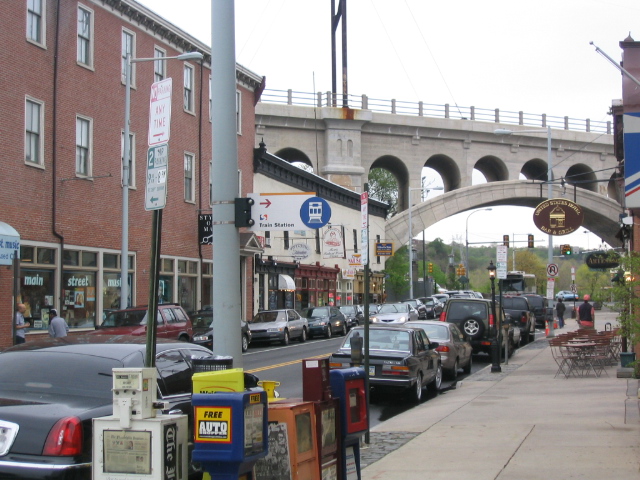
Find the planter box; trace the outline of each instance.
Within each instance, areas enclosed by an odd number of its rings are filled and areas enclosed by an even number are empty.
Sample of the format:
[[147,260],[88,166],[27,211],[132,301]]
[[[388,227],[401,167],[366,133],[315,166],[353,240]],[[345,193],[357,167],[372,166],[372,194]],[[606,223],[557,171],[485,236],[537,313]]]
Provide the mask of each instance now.
[[624,368],[630,366],[628,365],[635,361],[636,356],[635,352],[622,352],[621,351],[620,356],[621,368],[622,366]]

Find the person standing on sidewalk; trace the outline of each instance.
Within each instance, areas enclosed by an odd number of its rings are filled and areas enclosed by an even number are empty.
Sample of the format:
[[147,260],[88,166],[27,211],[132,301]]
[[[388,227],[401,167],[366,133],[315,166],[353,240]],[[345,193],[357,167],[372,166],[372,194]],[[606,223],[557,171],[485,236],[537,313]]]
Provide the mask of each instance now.
[[50,337],[57,338],[62,337],[66,337],[69,330],[69,328],[66,322],[63,318],[59,316],[56,309],[51,309],[49,314],[54,317],[50,320],[49,327],[49,333]]
[[24,317],[24,313],[26,310],[26,306],[21,303],[17,305],[17,309],[15,323],[16,328],[15,333],[15,344],[20,344],[25,343],[26,339],[25,340],[26,327],[30,327],[30,323],[25,321]]
[[560,297],[557,302],[556,307],[556,312],[558,320],[559,328],[563,328],[564,326],[564,315],[566,308],[562,298]]
[[589,328],[593,328],[595,320],[595,310],[593,306],[589,303],[590,295],[586,294],[584,297],[584,302],[579,306],[578,311],[578,322],[579,326]]

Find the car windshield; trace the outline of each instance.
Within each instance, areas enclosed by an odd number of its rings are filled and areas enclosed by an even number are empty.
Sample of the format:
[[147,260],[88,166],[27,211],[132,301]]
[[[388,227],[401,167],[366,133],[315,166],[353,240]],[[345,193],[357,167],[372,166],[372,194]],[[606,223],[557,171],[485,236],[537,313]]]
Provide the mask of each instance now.
[[435,305],[435,301],[431,299],[427,300],[426,299],[423,303],[427,306],[433,306]]
[[207,328],[211,325],[212,321],[212,313],[210,312],[207,314],[196,314],[191,316],[191,320],[193,328]]
[[449,338],[448,330],[447,326],[443,325],[423,324],[424,325],[419,325],[426,333],[430,340],[448,340]]
[[[398,331],[369,329],[369,348],[372,350],[380,350],[395,351],[407,353],[410,352],[410,334],[406,331]],[[356,330],[353,330],[346,340],[342,347],[344,349],[351,349],[350,341],[356,333],[361,336],[364,332]]]
[[524,298],[518,297],[503,297],[502,302],[503,300],[503,308],[508,309],[515,309],[528,310],[528,306],[527,302]]
[[0,396],[10,398],[15,391],[21,396],[32,396],[38,399],[61,396],[77,396],[104,399],[107,403],[112,401],[112,369],[123,367],[121,363],[111,359],[67,353],[60,353],[36,351],[20,351],[0,354]]
[[283,311],[265,311],[257,313],[249,323],[261,323],[282,322],[286,321],[285,312]]
[[396,304],[382,304],[379,308],[377,312],[378,313],[383,314],[398,313],[404,311]]
[[417,306],[417,301],[415,300],[405,300],[401,303],[404,303],[409,304],[415,307]]
[[308,308],[303,310],[302,316],[306,318],[321,317],[325,317],[329,316],[329,308],[327,307],[315,307],[311,308]]
[[351,306],[340,306],[339,309],[342,312],[346,314],[355,314],[355,307]]
[[147,310],[124,310],[122,311],[117,311],[109,313],[104,321],[101,325],[101,328],[108,327],[138,326],[146,324],[146,318]]

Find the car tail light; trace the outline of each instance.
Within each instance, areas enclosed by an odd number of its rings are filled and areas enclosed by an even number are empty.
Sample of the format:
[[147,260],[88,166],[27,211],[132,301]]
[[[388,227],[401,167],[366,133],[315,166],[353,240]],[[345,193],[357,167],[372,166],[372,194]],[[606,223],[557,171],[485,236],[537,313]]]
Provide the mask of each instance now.
[[82,454],[83,436],[81,421],[76,417],[67,417],[59,420],[50,431],[45,443],[43,451],[43,455],[52,456],[72,456]]
[[439,321],[444,322],[446,321],[446,312],[444,311],[440,313]]
[[524,323],[522,324],[526,323],[527,319],[525,314],[523,314],[521,318],[521,323]]
[[396,375],[407,376],[410,374],[409,367],[405,366],[393,365],[384,365],[382,369],[382,375]]
[[448,353],[450,351],[450,347],[445,345],[441,345],[436,348],[436,351],[444,353]]
[[494,318],[493,314],[490,314],[489,317],[489,326],[492,327],[494,326]]

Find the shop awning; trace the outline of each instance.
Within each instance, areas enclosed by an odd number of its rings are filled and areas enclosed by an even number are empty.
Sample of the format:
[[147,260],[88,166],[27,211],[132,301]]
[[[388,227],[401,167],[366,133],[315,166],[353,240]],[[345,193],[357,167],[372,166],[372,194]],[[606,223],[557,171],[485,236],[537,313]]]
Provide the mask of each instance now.
[[295,288],[295,283],[291,276],[283,274],[279,274],[278,283],[278,290],[282,290],[295,291],[296,287]]

